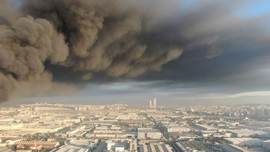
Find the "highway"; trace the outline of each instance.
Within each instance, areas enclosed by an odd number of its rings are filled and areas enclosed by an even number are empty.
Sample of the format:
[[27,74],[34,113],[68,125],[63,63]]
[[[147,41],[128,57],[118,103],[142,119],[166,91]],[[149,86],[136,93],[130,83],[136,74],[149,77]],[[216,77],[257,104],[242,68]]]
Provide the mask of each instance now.
[[97,148],[92,151],[95,152],[103,152],[104,148],[105,149],[107,145],[105,142],[101,141]]

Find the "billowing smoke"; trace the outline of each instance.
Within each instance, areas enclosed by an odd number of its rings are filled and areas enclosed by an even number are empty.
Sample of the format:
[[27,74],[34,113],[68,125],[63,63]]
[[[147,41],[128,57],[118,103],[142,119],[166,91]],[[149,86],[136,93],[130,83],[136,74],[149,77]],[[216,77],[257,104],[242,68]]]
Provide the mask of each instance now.
[[[0,0],[0,101],[8,100],[12,94],[22,83],[43,80],[44,75],[54,75],[53,69],[49,67],[59,66],[69,70],[75,73],[81,73],[78,75],[83,81],[91,79],[97,73],[111,77],[132,77],[140,75],[149,70],[160,70],[163,65],[178,58],[182,52],[181,45],[163,37],[159,30],[167,19],[177,12],[179,5],[178,0],[170,0],[166,1],[162,0],[100,0],[26,0],[22,1]],[[51,82],[54,77],[48,77],[45,82]]]

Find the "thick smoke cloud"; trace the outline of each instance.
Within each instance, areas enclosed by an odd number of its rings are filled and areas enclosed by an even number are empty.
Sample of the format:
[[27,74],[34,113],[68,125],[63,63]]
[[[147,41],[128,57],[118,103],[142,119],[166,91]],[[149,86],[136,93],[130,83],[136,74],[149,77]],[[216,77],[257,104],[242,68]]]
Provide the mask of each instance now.
[[41,0],[32,0],[18,1],[0,0],[1,9],[0,16],[0,101],[7,100],[21,82],[31,82],[37,79],[41,79],[45,73],[49,73],[54,70],[49,68],[45,65],[56,66],[61,66],[76,73],[80,73],[79,77],[83,80],[88,80],[96,73],[101,73],[110,77],[133,77],[141,74],[148,70],[159,70],[165,64],[178,58],[182,52],[181,47],[174,45],[167,45],[167,42],[153,44],[151,40],[141,38],[145,35],[150,35],[156,31],[163,21],[177,10],[178,0],[171,0],[165,3],[160,0],[154,2],[150,0],[142,0],[135,2],[130,0],[126,1],[118,0],[114,1],[106,0],[97,1],[91,0],[49,0],[45,1]]
[[94,78],[96,80],[130,78],[141,76],[135,79],[144,81],[155,80],[166,80],[180,82],[209,81],[225,79],[229,77],[237,71],[242,73],[243,69],[250,69],[250,62],[258,63],[261,58],[269,60],[269,37],[270,33],[267,29],[269,15],[254,17],[240,16],[238,11],[250,2],[242,0],[228,3],[228,0],[210,0],[198,1],[190,6],[185,6],[178,0],[43,0],[0,0],[0,101],[8,100],[11,95],[21,93],[29,95],[36,94],[40,92],[56,92],[60,90],[71,92],[81,85]]

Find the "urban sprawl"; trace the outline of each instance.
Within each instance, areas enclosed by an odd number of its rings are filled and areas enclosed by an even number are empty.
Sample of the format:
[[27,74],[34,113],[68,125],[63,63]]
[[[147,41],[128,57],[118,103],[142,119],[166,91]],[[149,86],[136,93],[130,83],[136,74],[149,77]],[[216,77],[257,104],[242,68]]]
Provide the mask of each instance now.
[[164,107],[158,106],[157,99],[149,100],[149,106],[134,106],[123,104],[96,105],[56,104],[41,103],[31,104],[25,104],[15,107],[0,107],[0,152],[16,151],[21,152],[33,151],[56,152],[161,152],[270,152],[270,105],[244,105],[222,106],[208,106]]

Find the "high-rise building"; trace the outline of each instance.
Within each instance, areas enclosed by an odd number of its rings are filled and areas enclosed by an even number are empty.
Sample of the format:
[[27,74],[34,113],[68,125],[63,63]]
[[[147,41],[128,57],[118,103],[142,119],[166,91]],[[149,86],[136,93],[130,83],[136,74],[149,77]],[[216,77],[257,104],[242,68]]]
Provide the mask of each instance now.
[[152,108],[152,100],[150,100],[149,103],[149,108]]
[[157,99],[155,97],[153,100],[153,108],[157,108]]
[[154,109],[158,108],[157,107],[157,99],[155,97],[154,99],[149,101],[149,108]]

